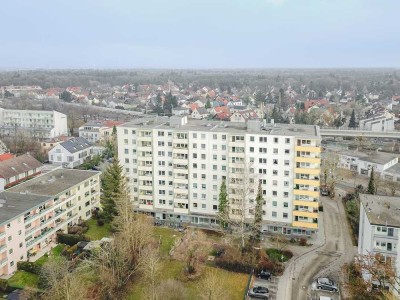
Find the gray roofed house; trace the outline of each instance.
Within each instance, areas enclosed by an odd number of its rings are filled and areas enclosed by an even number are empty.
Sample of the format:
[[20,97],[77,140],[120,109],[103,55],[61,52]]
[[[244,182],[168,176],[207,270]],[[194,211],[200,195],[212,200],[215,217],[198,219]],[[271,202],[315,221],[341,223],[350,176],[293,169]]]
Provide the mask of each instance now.
[[57,145],[49,151],[48,156],[50,162],[57,165],[61,165],[66,168],[74,168],[82,164],[86,160],[92,158],[93,154],[93,145],[86,140],[86,139],[81,137],[77,137],[64,142]]
[[0,162],[0,178],[3,179],[0,185],[0,190],[9,187],[22,181],[30,178],[40,173],[43,166],[42,163],[37,160],[32,156],[28,153],[27,153],[20,156],[8,159]]

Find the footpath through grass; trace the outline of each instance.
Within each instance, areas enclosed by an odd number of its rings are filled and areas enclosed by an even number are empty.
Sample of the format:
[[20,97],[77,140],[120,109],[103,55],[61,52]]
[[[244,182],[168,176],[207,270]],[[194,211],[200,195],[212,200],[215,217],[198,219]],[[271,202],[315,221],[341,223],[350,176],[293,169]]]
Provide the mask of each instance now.
[[84,235],[90,238],[90,240],[99,240],[104,237],[109,237],[111,234],[111,224],[107,223],[106,223],[102,226],[97,225],[97,220],[93,219],[91,219],[87,221],[87,223],[89,228],[88,230]]

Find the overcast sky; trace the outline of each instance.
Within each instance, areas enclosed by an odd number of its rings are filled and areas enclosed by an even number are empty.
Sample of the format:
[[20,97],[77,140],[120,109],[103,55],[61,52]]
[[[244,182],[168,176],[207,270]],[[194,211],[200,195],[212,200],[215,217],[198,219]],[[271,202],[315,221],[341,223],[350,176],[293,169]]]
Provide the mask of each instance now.
[[0,23],[1,32],[0,55],[0,68],[187,68],[220,68],[343,67],[400,67],[400,0],[142,0],[10,0],[2,1]]

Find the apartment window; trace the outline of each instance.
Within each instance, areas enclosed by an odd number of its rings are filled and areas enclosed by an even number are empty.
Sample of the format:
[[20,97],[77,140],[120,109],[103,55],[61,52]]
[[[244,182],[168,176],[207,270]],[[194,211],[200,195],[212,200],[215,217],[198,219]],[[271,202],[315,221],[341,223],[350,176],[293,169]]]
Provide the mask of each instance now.
[[22,248],[23,247],[23,243],[21,241],[19,244],[19,248]]
[[290,138],[285,138],[285,143],[288,144],[290,143]]
[[201,139],[205,139],[206,137],[206,135],[205,134],[201,134]]
[[206,184],[202,184],[202,189],[206,189]]
[[249,150],[251,153],[254,153],[254,147],[250,147]]
[[164,142],[162,141],[158,141],[158,146],[164,146]]
[[202,199],[205,200],[206,198],[206,194],[202,194]]
[[277,217],[277,212],[273,211],[272,213],[272,217]]
[[165,171],[159,171],[159,175],[161,176],[165,176]]
[[250,136],[250,142],[254,142],[255,139],[254,136]]
[[202,174],[201,177],[202,179],[206,179],[206,174]]
[[272,196],[277,196],[277,191],[272,191]]
[[278,185],[278,181],[277,180],[273,180],[273,182],[272,180],[273,186],[277,186]]
[[[18,233],[18,235],[21,235],[22,234],[22,230],[19,230]],[[20,221],[19,219],[18,221]]]
[[158,136],[164,136],[164,132],[162,131],[158,131]]
[[283,213],[283,218],[286,218],[284,219],[288,218],[288,213]]
[[[165,161],[159,161],[158,164],[160,166],[165,166]],[[150,164],[151,166],[151,163]]]
[[163,180],[159,180],[159,185],[165,185],[165,181]]
[[206,204],[202,204],[202,209],[206,209]]
[[124,144],[128,144],[128,139],[124,139]]
[[193,165],[192,165],[194,169],[197,169],[197,163],[193,163]]
[[193,149],[197,149],[197,143],[193,143],[192,146]]
[[197,193],[193,193],[193,198],[197,198]]
[[266,164],[267,163],[267,159],[265,158],[259,158],[259,163]]
[[278,143],[279,141],[279,140],[276,136],[274,139],[274,143]]
[[226,140],[226,135],[222,135],[222,140]]
[[213,185],[213,190],[216,191],[217,191],[217,185]]
[[213,155],[213,160],[217,160],[217,155]]
[[11,261],[10,263],[10,267],[13,267],[14,265],[14,261]]
[[290,154],[290,150],[289,149],[285,149],[285,154]]
[[217,134],[213,134],[213,139],[216,140],[217,138]]
[[165,190],[159,190],[159,195],[165,195],[165,193],[166,195]]
[[267,184],[267,180],[266,179],[262,179],[261,182],[263,185]]
[[226,155],[222,155],[221,159],[224,161],[226,160]]
[[289,171],[284,171],[284,176],[287,176],[285,177],[289,176]]
[[205,149],[206,147],[206,145],[205,144],[201,144],[201,149]]
[[283,204],[284,208],[288,208],[288,202],[284,202]]
[[213,150],[217,150],[217,145],[213,145]]
[[289,166],[290,163],[289,160],[284,160],[284,164],[285,166]]
[[267,153],[267,148],[259,148],[259,153]]
[[259,137],[259,142],[267,142],[267,137]]
[[284,194],[283,192],[284,198],[288,198],[289,197],[289,193],[288,192],[284,192]]
[[159,199],[159,204],[165,205],[165,201],[166,202],[164,199]]
[[90,210],[85,213],[86,217],[90,216],[91,213]]
[[217,165],[213,165],[213,170],[217,170]]
[[201,154],[201,159],[205,160],[206,158],[206,154]]
[[254,157],[250,157],[249,160],[250,163],[254,163]]
[[218,210],[218,206],[217,205],[213,205],[213,210]]
[[278,164],[278,160],[277,159],[273,159],[273,164],[276,165]]
[[129,149],[124,149],[124,153],[127,154],[129,154]]
[[272,206],[277,207],[277,201],[272,201]]
[[197,189],[197,183],[193,183],[193,188]]
[[134,135],[137,133],[135,132],[137,131],[133,130],[130,132]]
[[196,159],[197,159],[197,154],[195,153],[193,153],[193,158]]
[[226,166],[222,166],[221,170],[222,168],[222,171],[226,171]]
[[128,129],[124,129],[124,134],[128,134]]
[[8,241],[11,241],[12,240],[12,236],[8,236]]
[[265,169],[259,169],[259,174],[267,174],[267,170]]
[[197,203],[193,203],[193,207],[196,208],[198,207],[198,204]]
[[192,137],[193,135],[193,139],[194,137],[196,140],[197,136],[197,133],[193,133]]
[[165,156],[165,152],[163,151],[158,151],[158,156]]
[[9,254],[12,254],[13,253],[13,249],[9,249]]
[[273,170],[273,175],[276,176],[278,175],[278,170]]
[[226,145],[222,145],[221,148],[224,152],[226,149]]
[[197,173],[193,173],[193,178],[197,178]]

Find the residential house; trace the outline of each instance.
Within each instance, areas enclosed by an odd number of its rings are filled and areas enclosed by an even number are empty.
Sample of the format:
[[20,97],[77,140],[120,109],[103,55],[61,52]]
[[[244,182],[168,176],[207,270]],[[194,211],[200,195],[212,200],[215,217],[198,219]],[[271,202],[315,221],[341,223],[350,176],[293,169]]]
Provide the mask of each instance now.
[[48,155],[50,163],[57,165],[61,165],[66,168],[74,168],[82,164],[86,160],[92,158],[93,154],[93,145],[86,140],[86,139],[81,137],[77,137],[61,143],[57,145],[52,149],[50,150]]
[[[392,264],[398,276],[400,276],[400,242],[400,220],[399,216],[400,206],[400,198],[377,195],[360,194],[360,214],[358,248],[358,255],[373,255],[380,254],[385,260],[389,260]],[[378,282],[374,282],[366,269],[362,273],[364,280],[371,281],[372,284],[379,284]],[[396,297],[400,297],[398,282],[395,287],[392,291]]]
[[5,160],[0,161],[0,178],[2,179],[0,182],[0,190],[10,187],[22,181],[26,180],[35,176],[39,174],[43,166],[42,163],[37,160],[32,156],[28,153],[22,155]]
[[190,108],[178,107],[176,107],[172,109],[172,114],[178,116],[189,115],[190,113]]
[[100,209],[100,172],[77,170],[57,169],[17,185],[0,193],[0,276],[9,276],[17,270],[17,261],[35,261],[55,246],[58,231],[67,232],[67,228],[90,218],[93,210]]
[[191,113],[191,117],[194,119],[204,119],[208,118],[209,114],[207,110],[203,107],[198,107],[200,108],[197,108]]
[[244,123],[248,121],[249,120],[259,119],[259,117],[255,111],[251,110],[242,110],[244,111],[239,111],[235,112],[231,115],[230,120],[232,122],[240,122]]
[[49,138],[51,139],[46,139],[40,143],[41,147],[41,152],[45,154],[47,156],[49,151],[54,147],[59,144],[63,142],[73,138],[74,137],[68,136],[58,136],[60,137]]

